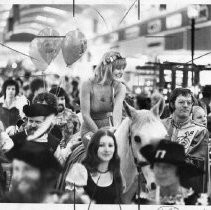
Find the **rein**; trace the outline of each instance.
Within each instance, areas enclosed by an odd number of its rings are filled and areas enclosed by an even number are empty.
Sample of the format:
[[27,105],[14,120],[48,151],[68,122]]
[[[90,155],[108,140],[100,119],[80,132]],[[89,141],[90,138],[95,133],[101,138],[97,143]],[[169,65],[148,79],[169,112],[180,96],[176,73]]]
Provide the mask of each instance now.
[[131,129],[129,125],[128,140],[129,138],[129,146],[131,150],[134,161],[135,166],[136,165],[138,173],[139,172],[140,172],[142,167],[147,166],[145,165],[149,165],[149,163],[145,161],[138,161],[138,160],[135,156],[134,151],[132,147],[132,140]]

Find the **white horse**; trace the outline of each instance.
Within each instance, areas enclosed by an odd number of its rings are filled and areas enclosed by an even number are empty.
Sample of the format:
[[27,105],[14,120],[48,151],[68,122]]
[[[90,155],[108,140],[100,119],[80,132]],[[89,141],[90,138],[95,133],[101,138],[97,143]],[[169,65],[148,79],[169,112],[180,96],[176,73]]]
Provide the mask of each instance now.
[[[154,107],[150,110],[137,110],[125,103],[124,102],[124,106],[128,117],[126,117],[116,131],[115,134],[117,140],[118,148],[118,153],[120,157],[121,161],[121,170],[123,175],[126,182],[126,192],[133,181],[135,177],[138,173],[137,168],[138,163],[146,163],[146,161],[140,153],[140,148],[148,144],[153,143],[158,143],[161,139],[166,138],[167,132],[158,115],[160,114],[159,112],[160,102]],[[152,188],[152,183],[154,183],[154,177],[149,165],[144,165],[141,167],[142,171],[147,183],[147,187],[150,191]],[[134,159],[136,159],[137,163],[135,163]]]

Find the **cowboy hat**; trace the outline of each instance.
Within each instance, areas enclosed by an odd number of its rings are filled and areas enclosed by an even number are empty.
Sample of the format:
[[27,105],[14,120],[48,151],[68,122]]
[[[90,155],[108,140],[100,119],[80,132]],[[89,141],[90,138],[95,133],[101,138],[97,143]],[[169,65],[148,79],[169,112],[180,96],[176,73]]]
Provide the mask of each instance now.
[[58,113],[56,108],[53,107],[46,104],[32,104],[30,105],[26,105],[23,107],[23,111],[26,116],[29,117],[46,116],[50,116],[48,115],[54,114],[56,115]]
[[194,165],[193,164],[186,161],[185,151],[183,145],[176,143],[178,142],[173,142],[169,140],[165,139],[161,140],[157,146],[151,145],[147,145],[144,147],[140,149],[141,154],[144,156],[151,165],[153,168],[154,163],[159,162],[165,163],[169,163],[179,167],[181,170],[182,175],[184,176],[188,175],[189,179],[191,177],[198,176],[203,174],[203,170]]

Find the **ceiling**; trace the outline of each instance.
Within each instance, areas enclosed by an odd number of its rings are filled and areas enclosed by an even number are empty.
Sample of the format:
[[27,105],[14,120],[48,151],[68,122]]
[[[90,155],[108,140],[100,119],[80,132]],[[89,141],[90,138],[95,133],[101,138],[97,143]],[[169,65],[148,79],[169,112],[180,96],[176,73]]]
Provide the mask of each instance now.
[[[31,41],[43,28],[48,27],[57,28],[64,23],[73,17],[73,4],[18,4],[12,5],[0,4],[0,42],[11,41]],[[117,10],[121,15],[124,14],[126,6],[125,5],[99,4],[91,5],[81,4],[77,4],[74,8],[74,12],[76,17],[81,16],[79,17],[98,18],[102,20],[98,12],[104,16],[107,14],[109,16],[112,12],[116,14]]]

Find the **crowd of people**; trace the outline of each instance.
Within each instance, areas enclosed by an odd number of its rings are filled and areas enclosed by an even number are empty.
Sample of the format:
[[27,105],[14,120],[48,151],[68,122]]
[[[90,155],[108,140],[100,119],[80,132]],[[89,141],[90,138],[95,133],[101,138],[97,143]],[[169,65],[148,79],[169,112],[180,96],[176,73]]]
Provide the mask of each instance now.
[[[197,99],[188,88],[177,88],[172,91],[167,103],[160,92],[154,92],[149,98],[138,95],[133,99],[128,96],[122,76],[127,63],[125,58],[118,52],[111,51],[104,54],[99,63],[95,68],[93,77],[82,83],[79,91],[79,84],[71,83],[74,87],[71,95],[62,87],[54,85],[50,88],[44,79],[35,78],[25,90],[20,91],[20,86],[17,81],[11,78],[5,80],[1,88],[0,109],[0,202],[11,203],[67,203],[122,204],[169,204],[192,205],[210,205],[210,176],[209,153],[211,86],[206,86],[203,90],[203,99]],[[152,111],[165,127],[167,135],[155,144],[142,145],[140,136],[134,136],[134,141],[142,147],[138,153],[147,160],[139,164],[143,166],[150,165],[156,183],[149,190],[146,186],[146,176],[138,174],[141,170],[137,168],[137,176],[126,189],[125,179],[121,169],[121,162],[115,133],[125,118],[127,111],[124,102],[138,110],[144,109]],[[70,101],[70,97],[74,99]]]

